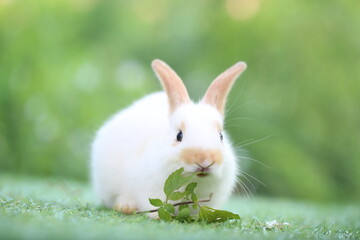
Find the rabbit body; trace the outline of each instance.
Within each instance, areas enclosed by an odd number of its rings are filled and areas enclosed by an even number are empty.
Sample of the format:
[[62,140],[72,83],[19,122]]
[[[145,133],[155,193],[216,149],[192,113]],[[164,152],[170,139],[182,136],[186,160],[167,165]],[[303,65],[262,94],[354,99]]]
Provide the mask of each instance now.
[[[198,183],[196,190],[199,199],[208,197],[213,192],[212,200],[206,205],[217,208],[221,206],[230,195],[236,183],[237,169],[236,157],[232,149],[230,141],[222,130],[223,122],[223,115],[216,106],[211,104],[211,99],[194,104],[186,95],[183,99],[179,96],[186,93],[167,87],[162,72],[164,68],[168,71],[168,66],[162,62],[158,63],[157,69],[153,66],[163,85],[165,92],[160,92],[148,95],[116,114],[99,129],[92,145],[91,162],[91,171],[93,185],[98,196],[106,206],[114,208],[124,213],[130,213],[136,210],[142,211],[152,209],[148,199],[153,198],[165,199],[163,188],[166,178],[175,170],[182,167],[188,172],[206,171],[210,175],[203,177],[197,177],[193,180]],[[176,82],[173,78],[170,82]]]

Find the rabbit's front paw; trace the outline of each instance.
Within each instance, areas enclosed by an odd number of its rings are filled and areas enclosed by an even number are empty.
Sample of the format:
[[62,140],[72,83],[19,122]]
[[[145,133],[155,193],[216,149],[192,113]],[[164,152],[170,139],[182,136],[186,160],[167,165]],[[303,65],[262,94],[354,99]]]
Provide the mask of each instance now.
[[131,214],[135,214],[137,210],[136,203],[132,201],[126,200],[125,202],[123,198],[118,198],[116,202],[113,207],[114,209],[115,210],[122,213],[123,214],[129,215]]

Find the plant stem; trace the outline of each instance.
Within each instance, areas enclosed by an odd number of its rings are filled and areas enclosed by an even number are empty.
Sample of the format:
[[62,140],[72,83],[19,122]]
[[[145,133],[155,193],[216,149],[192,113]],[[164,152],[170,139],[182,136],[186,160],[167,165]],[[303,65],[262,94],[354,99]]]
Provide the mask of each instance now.
[[[188,201],[172,204],[174,207],[177,206],[189,204],[199,203],[210,202],[212,198],[213,194],[214,193],[211,193],[208,199],[205,199],[199,200],[196,202],[192,201]],[[148,213],[157,212],[159,208],[156,208],[158,209],[154,209],[145,211],[139,211],[135,213],[137,214]]]

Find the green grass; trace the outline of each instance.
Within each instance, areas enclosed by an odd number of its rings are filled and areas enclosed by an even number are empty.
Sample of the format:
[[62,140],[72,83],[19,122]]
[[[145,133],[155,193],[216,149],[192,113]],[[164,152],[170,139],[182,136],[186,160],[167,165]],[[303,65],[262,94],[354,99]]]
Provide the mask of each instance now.
[[[144,216],[124,216],[116,212],[98,206],[91,193],[89,186],[85,184],[57,179],[46,179],[14,176],[1,174],[0,179],[0,239],[104,239],[360,239],[360,205],[318,204],[277,199],[260,198],[242,199],[232,199],[224,208],[240,214],[242,221],[208,225],[198,224],[165,223],[155,220],[151,220]],[[276,227],[272,229],[266,229],[265,223],[272,220],[291,223],[290,227]]]

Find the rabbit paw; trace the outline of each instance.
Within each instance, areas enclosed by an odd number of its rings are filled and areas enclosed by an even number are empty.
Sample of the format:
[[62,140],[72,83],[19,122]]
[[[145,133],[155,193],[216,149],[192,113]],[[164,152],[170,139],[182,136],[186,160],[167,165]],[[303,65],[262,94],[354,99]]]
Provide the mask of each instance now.
[[118,199],[114,205],[113,207],[114,209],[115,210],[122,213],[123,214],[129,215],[131,214],[135,214],[137,210],[136,204],[132,201],[123,201],[122,199]]

